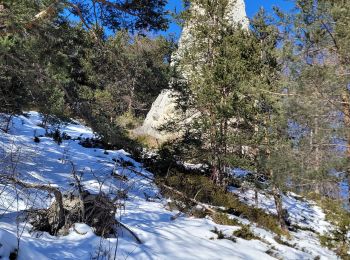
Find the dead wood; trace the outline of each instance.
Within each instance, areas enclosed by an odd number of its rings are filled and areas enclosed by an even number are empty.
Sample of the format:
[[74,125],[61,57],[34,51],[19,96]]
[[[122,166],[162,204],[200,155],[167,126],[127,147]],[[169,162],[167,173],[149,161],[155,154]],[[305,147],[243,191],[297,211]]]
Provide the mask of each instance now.
[[[1,177],[14,185],[16,185],[26,189],[34,189],[49,192],[47,193],[53,194],[55,198],[54,209],[53,209],[55,213],[51,217],[51,228],[50,233],[55,234],[57,233],[60,228],[64,225],[65,219],[65,212],[63,204],[63,196],[61,192],[58,188],[49,185],[41,184],[37,184],[29,183],[19,180],[19,179],[12,176],[5,176],[7,175]],[[42,221],[43,213],[44,212],[40,211],[38,213],[38,220]],[[47,223],[43,224],[44,222],[39,225],[46,225]]]
[[138,244],[142,244],[142,242],[140,238],[128,227],[124,224],[118,221],[118,225],[119,225],[123,228],[129,232],[136,241]]
[[116,230],[118,226],[126,230],[135,239],[137,243],[141,244],[142,242],[138,236],[128,227],[115,219],[115,215],[118,205],[106,195],[102,193],[98,194],[90,194],[90,193],[79,188],[79,194],[77,195],[71,193],[63,195],[59,189],[50,185],[29,183],[20,180],[12,176],[1,175],[2,180],[25,189],[34,189],[44,191],[54,195],[55,201],[46,209],[33,209],[27,211],[27,218],[29,222],[33,227],[33,230],[38,231],[48,232],[52,235],[66,235],[71,227],[74,227],[74,223],[84,223],[92,227],[96,235],[104,237],[116,236]]

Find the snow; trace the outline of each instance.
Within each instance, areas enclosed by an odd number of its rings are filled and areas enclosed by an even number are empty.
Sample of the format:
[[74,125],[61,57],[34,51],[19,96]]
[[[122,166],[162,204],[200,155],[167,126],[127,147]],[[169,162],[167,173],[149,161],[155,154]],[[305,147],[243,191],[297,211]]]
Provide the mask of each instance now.
[[[0,184],[0,259],[7,259],[10,253],[19,246],[19,260],[36,259],[93,259],[100,255],[109,255],[112,260],[116,253],[116,259],[269,259],[314,259],[317,255],[324,259],[337,259],[334,253],[320,246],[315,233],[308,231],[294,232],[288,242],[295,247],[280,244],[274,239],[276,235],[259,227],[245,219],[232,216],[242,223],[251,225],[253,231],[261,240],[249,240],[238,238],[236,242],[225,239],[218,239],[216,234],[211,231],[216,228],[228,236],[241,227],[217,225],[209,218],[199,219],[182,215],[174,220],[172,217],[178,213],[167,209],[167,200],[159,195],[159,190],[151,180],[154,175],[144,169],[142,165],[131,158],[129,154],[123,150],[116,151],[82,147],[76,137],[90,138],[95,136],[91,129],[75,121],[60,126],[60,131],[66,133],[73,138],[58,145],[49,137],[44,137],[45,129],[40,127],[41,115],[36,112],[29,112],[27,117],[22,115],[13,117],[10,133],[0,133],[0,168],[18,173],[21,179],[29,182],[50,184],[65,192],[74,190],[72,172],[73,165],[86,189],[94,193],[102,191],[112,197],[120,190],[128,190],[128,199],[119,202],[124,205],[116,214],[116,218],[132,230],[141,240],[143,244],[138,244],[125,229],[118,230],[118,238],[101,238],[95,235],[92,229],[85,224],[77,223],[70,230],[68,235],[55,237],[43,232],[31,232],[31,226],[21,218],[23,210],[31,207],[40,208],[49,206],[53,199],[46,193],[34,191],[17,191],[11,187]],[[320,232],[327,229],[329,225],[325,220],[323,211],[317,206],[288,195],[284,200],[294,222],[301,226],[310,227]],[[275,213],[273,202],[268,196],[259,193],[260,206],[269,212]],[[249,205],[254,202],[252,191],[243,192],[232,190]],[[133,171],[114,162],[128,161],[132,165]],[[124,176],[128,179],[124,181],[113,178],[112,172]],[[41,136],[39,144],[33,141],[33,136]],[[140,172],[149,178],[143,177],[135,172]],[[23,220],[18,222],[17,217]]]
[[232,168],[231,174],[237,178],[244,178],[248,176],[250,175],[248,174],[252,174],[248,171],[243,169],[237,168],[233,169]]
[[[304,200],[304,199],[296,194],[290,192],[286,195],[282,195],[283,207],[287,210],[290,222],[299,229],[295,232],[291,231],[292,238],[288,240],[288,244],[293,244],[298,249],[321,257],[321,259],[336,259],[336,256],[331,256],[331,252],[325,248],[321,248],[318,239],[318,234],[324,234],[332,229],[331,223],[327,222],[325,214],[320,207],[313,202]],[[258,195],[258,207],[269,213],[277,215],[277,213],[273,197],[259,190]],[[239,199],[249,205],[255,205],[255,191],[251,189],[241,190],[232,187],[230,191],[238,195]],[[276,245],[276,241],[268,241],[270,242]],[[293,259],[306,259],[297,257]]]
[[[314,203],[310,201],[305,200],[299,196],[293,193],[289,193],[288,195],[282,195],[283,206],[287,211],[289,216],[289,220],[294,224],[300,227],[311,229],[316,231],[322,234],[330,230],[331,226],[325,219],[325,214],[319,206]],[[258,191],[258,207],[265,210],[266,212],[277,215],[277,213],[274,200],[272,196],[262,192],[263,191]],[[243,190],[232,188],[231,191],[239,196],[240,200],[250,205],[255,205],[255,191],[251,189]]]

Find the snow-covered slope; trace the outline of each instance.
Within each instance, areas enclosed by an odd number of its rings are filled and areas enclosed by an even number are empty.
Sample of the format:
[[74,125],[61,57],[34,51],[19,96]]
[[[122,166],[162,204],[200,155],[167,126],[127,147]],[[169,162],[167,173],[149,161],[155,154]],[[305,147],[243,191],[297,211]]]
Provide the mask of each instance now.
[[[159,196],[159,190],[149,179],[121,166],[118,162],[127,160],[133,169],[151,178],[152,174],[143,169],[142,164],[135,161],[124,151],[105,151],[101,149],[85,148],[79,144],[78,138],[95,136],[90,129],[78,123],[72,123],[60,126],[60,131],[65,132],[73,138],[59,145],[49,137],[40,137],[40,143],[33,142],[33,136],[44,136],[45,130],[38,125],[41,121],[41,116],[35,112],[31,112],[26,116],[15,116],[9,134],[0,132],[0,169],[18,173],[21,179],[28,182],[49,184],[57,187],[64,192],[72,191],[73,187],[72,166],[82,177],[82,183],[87,190],[94,193],[101,191],[112,196],[121,190],[128,190],[128,198],[119,202],[123,205],[115,217],[131,229],[141,240],[143,244],[138,244],[126,231],[120,230],[118,238],[103,239],[95,235],[90,227],[78,222],[68,235],[55,237],[45,233],[32,232],[29,224],[24,221],[16,221],[17,216],[21,218],[23,210],[33,207],[37,208],[49,206],[54,200],[45,193],[34,191],[16,191],[13,187],[0,185],[0,259],[7,259],[10,253],[19,246],[19,259],[81,259],[109,259],[113,259],[116,251],[116,259],[277,259],[313,259],[317,257],[324,259],[337,259],[334,253],[320,246],[315,233],[310,231],[292,232],[290,240],[283,244],[274,240],[275,234],[257,227],[247,220],[232,216],[243,223],[251,225],[254,232],[261,240],[246,240],[239,238],[235,242],[224,239],[217,239],[217,235],[211,231],[215,228],[228,235],[241,227],[216,225],[210,218],[198,219],[191,217],[181,216],[172,220],[177,213],[167,210],[167,201]],[[289,201],[290,208],[297,208],[295,220],[301,226],[305,215],[312,228],[327,227],[323,213],[316,208],[298,200]],[[273,206],[268,199],[262,197],[262,207],[273,210]],[[113,171],[126,177],[123,181],[112,176]],[[248,204],[252,200],[249,194],[244,195]]]

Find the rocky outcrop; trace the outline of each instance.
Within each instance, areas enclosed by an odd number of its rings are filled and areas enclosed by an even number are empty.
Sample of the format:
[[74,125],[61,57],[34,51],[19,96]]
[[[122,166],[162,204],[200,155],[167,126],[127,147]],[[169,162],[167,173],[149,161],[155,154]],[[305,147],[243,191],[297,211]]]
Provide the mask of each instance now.
[[234,25],[239,23],[244,29],[248,29],[249,25],[249,20],[247,17],[245,8],[245,4],[244,0],[231,0],[229,4],[230,7],[227,16],[229,21]]
[[[133,132],[137,135],[151,136],[161,143],[170,139],[178,137],[180,133],[171,133],[159,130],[163,125],[179,116],[179,113],[176,109],[176,104],[173,90],[169,88],[161,93],[154,102],[142,126]],[[239,24],[245,29],[248,29],[249,21],[246,15],[244,0],[230,0],[227,15],[227,19],[231,22],[233,27]],[[193,28],[193,24],[190,21],[183,29],[181,36],[179,40],[178,49],[173,55],[173,65],[182,58],[184,53],[195,40],[191,32]],[[183,69],[181,72],[184,78],[186,78],[190,72]],[[192,7],[196,12],[200,12],[199,8]]]
[[165,89],[161,93],[153,103],[152,106],[145,119],[142,126],[133,132],[137,135],[143,135],[152,137],[159,141],[160,143],[165,141],[171,138],[175,134],[164,131],[160,131],[159,129],[177,114],[175,98],[173,96],[173,91],[169,89]]

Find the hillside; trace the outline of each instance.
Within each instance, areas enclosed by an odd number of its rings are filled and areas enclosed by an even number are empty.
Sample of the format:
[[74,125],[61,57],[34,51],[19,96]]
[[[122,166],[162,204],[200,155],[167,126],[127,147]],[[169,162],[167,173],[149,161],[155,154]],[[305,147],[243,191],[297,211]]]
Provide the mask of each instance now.
[[[39,192],[34,189],[15,189],[13,185],[0,185],[0,259],[7,259],[19,246],[18,259],[115,259],[140,259],[337,259],[335,253],[321,246],[317,235],[331,228],[320,207],[293,194],[284,197],[284,203],[288,210],[292,224],[299,227],[290,233],[290,237],[277,238],[275,234],[256,225],[242,216],[229,215],[229,218],[236,219],[240,223],[249,225],[256,238],[248,240],[232,235],[240,226],[217,225],[209,216],[201,219],[169,210],[168,204],[170,200],[160,195],[157,186],[152,182],[153,174],[144,169],[142,164],[134,160],[123,150],[115,151],[84,147],[79,143],[94,136],[93,132],[88,128],[75,121],[59,125],[60,133],[66,133],[66,138],[58,145],[50,136],[45,137],[45,129],[39,126],[42,120],[38,112],[30,112],[25,115],[13,117],[9,133],[0,133],[0,152],[1,168],[13,173],[28,183],[48,184],[66,194],[75,190],[72,168],[77,172],[83,187],[92,194],[102,192],[113,198],[117,192],[123,191],[128,195],[117,201],[120,205],[115,216],[119,221],[132,230],[141,241],[139,244],[124,227],[119,226],[116,238],[102,238],[95,235],[91,227],[77,222],[67,235],[53,236],[46,232],[33,232],[31,226],[24,217],[25,210],[32,208],[48,208],[54,199],[45,192]],[[259,193],[260,207],[270,214],[275,213],[273,200],[267,194]],[[254,205],[253,191],[248,190],[232,189],[243,203]],[[34,136],[38,137],[40,141],[34,142]],[[224,237],[232,239],[218,239]]]

